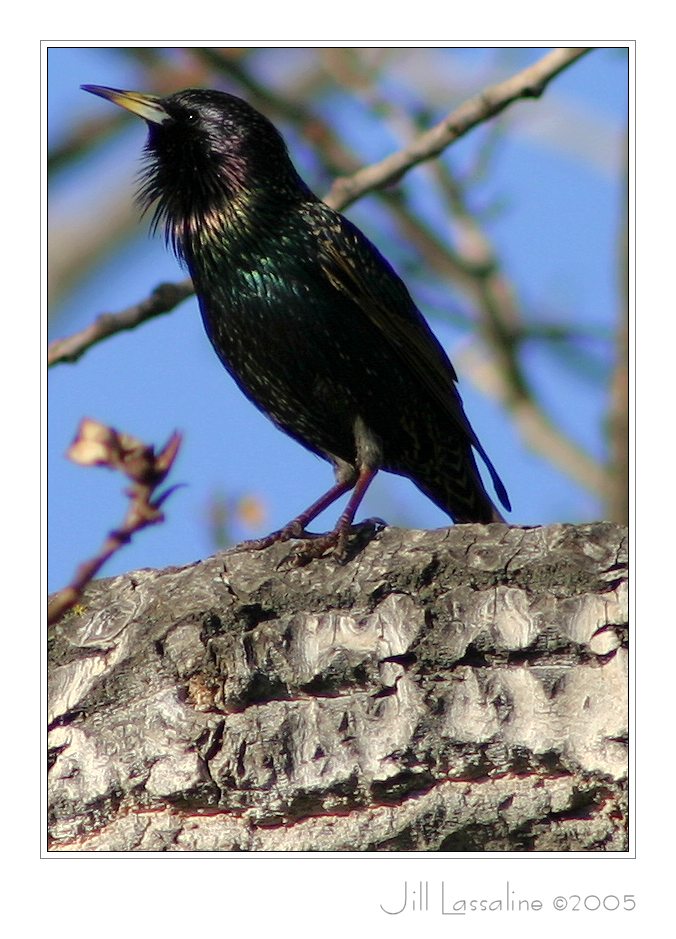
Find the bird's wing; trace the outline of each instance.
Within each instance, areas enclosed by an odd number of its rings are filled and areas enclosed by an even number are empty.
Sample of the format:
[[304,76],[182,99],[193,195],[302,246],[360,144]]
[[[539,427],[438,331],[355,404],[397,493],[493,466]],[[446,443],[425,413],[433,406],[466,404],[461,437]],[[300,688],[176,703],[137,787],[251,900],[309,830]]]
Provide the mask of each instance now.
[[443,408],[460,431],[466,436],[485,462],[501,503],[509,510],[510,504],[506,491],[493,465],[480,443],[466,416],[456,387],[457,375],[450,361],[411,297],[405,285],[371,242],[351,222],[339,215],[331,213],[331,219],[319,234],[321,266],[335,288],[348,296],[365,313],[406,365]]

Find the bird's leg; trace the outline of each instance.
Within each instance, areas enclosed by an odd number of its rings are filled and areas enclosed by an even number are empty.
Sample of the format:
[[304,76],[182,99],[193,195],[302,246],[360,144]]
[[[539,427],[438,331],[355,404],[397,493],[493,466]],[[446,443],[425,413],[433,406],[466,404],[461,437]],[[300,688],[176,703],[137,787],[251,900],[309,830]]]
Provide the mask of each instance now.
[[264,549],[277,542],[298,538],[320,538],[325,536],[319,535],[311,535],[305,531],[306,526],[317,516],[354,485],[354,477],[339,479],[333,487],[302,513],[281,529],[263,538],[243,542],[237,547],[252,550]]
[[301,562],[321,556],[330,548],[334,548],[334,555],[339,559],[345,558],[348,534],[357,510],[369,486],[383,462],[382,442],[359,415],[354,420],[353,429],[356,453],[355,464],[348,464],[341,461],[335,461],[337,477],[338,481],[349,480],[354,489],[346,507],[333,531],[315,538],[299,550],[298,557]]
[[300,515],[285,526],[282,530],[284,537],[276,540],[287,540],[291,538],[314,537],[305,531],[307,525],[354,485],[354,479],[344,479],[338,481],[331,489]]
[[335,528],[327,534],[315,536],[311,541],[299,550],[299,557],[303,562],[322,555],[333,546],[335,557],[340,558],[344,557],[348,534],[353,522],[357,510],[369,486],[377,472],[377,468],[369,467],[364,467],[360,472],[351,497]]
[[[337,558],[344,558],[348,534],[357,510],[366,492],[382,463],[382,451],[380,441],[358,416],[354,422],[354,433],[357,456],[355,463],[348,462],[332,454],[326,454],[334,466],[337,480],[334,486],[304,512],[280,530],[272,533],[264,538],[245,542],[238,546],[242,549],[264,549],[278,541],[286,541],[293,538],[306,539],[307,543],[298,551],[298,560],[302,563],[321,556],[332,547]],[[327,534],[315,534],[306,532],[306,526],[325,509],[351,488],[352,494],[334,529]]]

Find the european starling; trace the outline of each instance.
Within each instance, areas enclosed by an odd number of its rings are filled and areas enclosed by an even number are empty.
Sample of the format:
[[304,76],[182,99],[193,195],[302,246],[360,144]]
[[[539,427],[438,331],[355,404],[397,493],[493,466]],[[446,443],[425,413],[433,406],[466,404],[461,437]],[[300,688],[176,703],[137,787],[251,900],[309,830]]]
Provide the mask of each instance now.
[[464,413],[453,367],[398,275],[361,231],[314,195],[296,173],[281,135],[269,120],[240,98],[217,91],[190,89],[162,97],[85,84],[84,88],[144,118],[148,125],[147,162],[139,197],[145,208],[154,205],[153,228],[164,226],[167,240],[190,271],[208,336],[218,356],[246,396],[280,428],[308,449],[334,466],[336,485],[283,529],[256,543],[259,547],[293,537],[309,537],[305,526],[350,488],[353,493],[334,530],[318,541],[316,555],[333,546],[341,555],[358,506],[378,469],[405,476],[456,522],[504,521],[482,485],[472,447],[483,457],[502,505],[510,509],[507,493]]

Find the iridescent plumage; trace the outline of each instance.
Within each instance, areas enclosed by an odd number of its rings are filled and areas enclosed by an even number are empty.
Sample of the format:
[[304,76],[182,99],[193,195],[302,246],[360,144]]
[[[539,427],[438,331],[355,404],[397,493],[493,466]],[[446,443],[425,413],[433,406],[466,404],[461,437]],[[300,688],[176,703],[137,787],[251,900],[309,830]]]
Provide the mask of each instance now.
[[399,277],[359,228],[321,202],[297,175],[280,134],[266,118],[239,98],[217,91],[187,90],[162,98],[92,86],[82,86],[142,116],[148,123],[147,161],[141,198],[146,206],[154,205],[154,224],[164,226],[168,240],[190,269],[207,334],[220,358],[244,393],[286,433],[334,465],[338,483],[287,527],[259,543],[303,534],[306,525],[338,496],[354,487],[354,492],[334,531],[320,543],[320,551],[335,543],[341,552],[357,507],[375,473],[380,469],[406,476],[457,522],[503,521],[481,482],[472,449],[485,461],[502,504],[510,509],[506,491],[467,419],[456,386],[456,372]]

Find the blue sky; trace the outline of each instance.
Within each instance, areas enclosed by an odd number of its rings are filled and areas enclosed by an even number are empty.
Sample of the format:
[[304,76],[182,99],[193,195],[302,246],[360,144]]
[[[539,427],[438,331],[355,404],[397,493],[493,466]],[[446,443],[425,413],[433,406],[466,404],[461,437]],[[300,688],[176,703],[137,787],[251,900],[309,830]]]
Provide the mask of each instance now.
[[[239,392],[210,349],[194,299],[131,333],[121,334],[89,351],[76,365],[58,365],[49,375],[48,467],[49,475],[49,589],[66,584],[79,562],[96,552],[104,536],[124,516],[123,479],[107,471],[70,465],[64,455],[82,416],[89,416],[160,446],[176,428],[186,437],[171,480],[185,483],[166,504],[167,523],[143,532],[102,571],[105,576],[137,568],[189,563],[214,551],[207,519],[209,502],[216,492],[232,498],[252,493],[265,506],[266,516],[257,530],[236,529],[236,537],[252,537],[283,525],[325,491],[332,481],[331,468],[277,431]],[[524,353],[529,376],[552,419],[591,453],[603,460],[613,335],[618,315],[617,231],[620,218],[622,153],[627,103],[627,58],[620,51],[603,48],[584,57],[552,82],[542,99],[514,105],[488,176],[476,192],[478,201],[499,201],[503,208],[487,226],[528,320],[579,325],[592,333],[582,346],[572,348],[566,362],[541,345],[531,342]],[[601,504],[525,444],[508,413],[461,376],[460,387],[467,413],[511,494],[513,524],[586,521],[602,517]],[[186,276],[159,238],[149,239],[146,220],[139,220],[134,238],[117,246],[52,309],[51,339],[84,328],[99,312],[119,310],[145,297],[157,283]],[[434,73],[437,89],[448,76],[449,98],[432,101],[434,121],[462,100],[541,57],[547,49],[512,50],[512,60],[494,50],[426,50],[389,76],[381,89],[402,105],[426,98],[425,67]],[[49,134],[55,145],[84,116],[104,115],[112,105],[78,90],[82,82],[150,91],[140,70],[115,49],[62,48],[49,50]],[[49,214],[55,228],[70,216],[115,200],[131,200],[146,125],[132,122],[117,140],[54,179]],[[461,319],[473,315],[465,299],[415,271],[409,246],[390,230],[374,197],[368,197],[346,211],[400,271],[453,361],[472,339]],[[449,519],[406,480],[380,473],[360,510],[360,517],[377,516],[412,527],[439,527]],[[389,123],[374,127],[359,96],[346,94],[316,103],[367,159],[378,159],[400,146]],[[260,76],[282,86],[306,52],[281,48],[260,53]],[[287,132],[291,153],[309,184],[320,194],[329,188],[306,145]],[[423,168],[418,168],[404,183],[433,225],[443,225]],[[479,128],[450,150],[449,158],[457,172],[470,165],[483,132]],[[315,530],[333,527],[340,504],[316,520]]]

